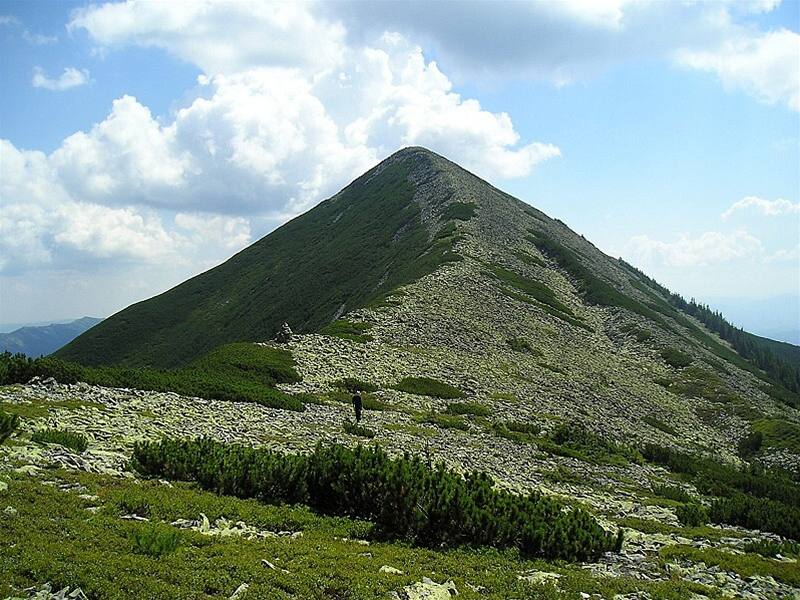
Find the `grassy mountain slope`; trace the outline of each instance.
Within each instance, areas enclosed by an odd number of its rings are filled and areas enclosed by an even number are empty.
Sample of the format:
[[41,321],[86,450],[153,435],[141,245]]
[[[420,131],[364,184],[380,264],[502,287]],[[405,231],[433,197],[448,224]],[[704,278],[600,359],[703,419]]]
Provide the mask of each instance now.
[[276,230],[221,265],[151,299],[136,304],[109,318],[100,326],[58,352],[59,357],[91,365],[115,363],[130,365],[177,366],[225,342],[265,340],[272,336],[283,321],[288,321],[295,330],[308,331],[321,327],[343,312],[364,304],[387,291],[433,270],[439,263],[456,258],[448,253],[449,237],[435,235],[439,225],[423,222],[422,205],[414,200],[416,171],[427,171],[429,158],[425,152],[409,150],[386,160],[333,197]]
[[32,357],[51,354],[81,334],[102,321],[102,319],[90,317],[85,317],[66,323],[61,323],[38,326],[26,326],[7,333],[0,333],[0,352],[22,353]]
[[[389,292],[433,273],[440,265],[465,258],[468,266],[457,285],[466,290],[465,308],[476,299],[476,286],[498,286],[502,295],[517,301],[508,319],[522,322],[528,310],[545,314],[548,321],[567,327],[576,344],[591,347],[598,337],[611,341],[632,331],[662,356],[684,353],[695,366],[703,364],[718,372],[728,372],[727,364],[756,377],[764,389],[790,403],[798,403],[791,382],[798,378],[798,367],[788,360],[787,350],[746,334],[747,345],[738,344],[739,336],[721,317],[682,299],[623,261],[611,258],[561,222],[508,195],[442,157],[421,148],[409,148],[392,155],[335,196],[268,235],[223,264],[163,294],[125,309],[59,351],[57,356],[87,364],[178,366],[226,342],[268,340],[284,320],[301,333],[319,331],[342,315],[375,302]],[[424,310],[437,311],[449,290],[432,291]],[[349,333],[364,342],[370,337],[355,330]],[[498,324],[472,323],[475,328]],[[696,377],[708,379],[705,370]]]

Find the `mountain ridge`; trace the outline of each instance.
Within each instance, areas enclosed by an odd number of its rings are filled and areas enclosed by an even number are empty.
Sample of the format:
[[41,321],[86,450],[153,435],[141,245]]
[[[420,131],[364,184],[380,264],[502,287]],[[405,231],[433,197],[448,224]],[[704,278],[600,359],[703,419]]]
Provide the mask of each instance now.
[[[684,301],[631,265],[608,256],[562,222],[496,188],[452,162],[422,147],[409,147],[394,153],[325,201],[246,248],[221,265],[195,277],[165,293],[125,309],[56,353],[59,357],[89,364],[177,366],[220,344],[235,341],[260,341],[271,338],[284,320],[298,332],[315,332],[347,313],[380,301],[395,289],[433,274],[442,266],[467,259],[499,286],[504,295],[524,304],[515,310],[542,310],[559,323],[593,334],[617,336],[613,323],[625,320],[622,326],[647,330],[663,346],[686,344],[698,350],[707,364],[721,359],[755,375],[771,388],[774,382],[685,310]],[[593,321],[594,307],[609,311]]]
[[12,331],[0,334],[0,352],[22,353],[34,357],[51,354],[84,332],[102,321],[104,319],[85,316],[78,319],[63,323],[51,323],[46,325],[28,326],[23,326]]

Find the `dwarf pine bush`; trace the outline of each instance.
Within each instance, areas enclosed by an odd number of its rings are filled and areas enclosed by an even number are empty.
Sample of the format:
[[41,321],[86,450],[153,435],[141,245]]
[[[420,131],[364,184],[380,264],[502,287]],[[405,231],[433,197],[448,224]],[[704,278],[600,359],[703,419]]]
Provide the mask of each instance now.
[[66,430],[52,429],[44,429],[34,432],[30,441],[42,443],[54,443],[71,449],[79,453],[85,451],[88,446],[88,440],[84,435]]
[[10,414],[0,411],[0,443],[6,440],[13,432],[17,427],[19,423],[19,417],[15,414]]
[[238,445],[227,445],[208,439],[190,441],[166,439],[161,441],[136,443],[133,453],[133,464],[142,474],[181,480],[194,480],[202,487],[219,493],[277,503],[302,503],[326,514],[366,519],[375,523],[377,535],[392,539],[401,539],[426,547],[487,546],[518,549],[522,555],[575,561],[595,558],[604,552],[618,548],[620,538],[607,532],[582,508],[567,510],[561,502],[534,492],[524,496],[495,489],[492,477],[476,471],[463,477],[440,464],[430,469],[418,458],[407,455],[394,459],[378,447],[317,446],[310,455],[286,454]]

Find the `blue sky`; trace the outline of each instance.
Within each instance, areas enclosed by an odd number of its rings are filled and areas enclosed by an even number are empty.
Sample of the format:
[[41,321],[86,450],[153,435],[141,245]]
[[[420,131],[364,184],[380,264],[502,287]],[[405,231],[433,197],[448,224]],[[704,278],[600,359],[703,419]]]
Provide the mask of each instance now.
[[[205,270],[336,191],[369,166],[405,144],[427,145],[564,222],[612,255],[626,258],[681,294],[711,301],[796,296],[800,287],[800,34],[800,5],[795,1],[670,3],[625,0],[523,3],[151,3],[0,2],[0,81],[0,321],[29,322],[91,314],[103,317]],[[795,303],[787,303],[787,322],[800,320]]]

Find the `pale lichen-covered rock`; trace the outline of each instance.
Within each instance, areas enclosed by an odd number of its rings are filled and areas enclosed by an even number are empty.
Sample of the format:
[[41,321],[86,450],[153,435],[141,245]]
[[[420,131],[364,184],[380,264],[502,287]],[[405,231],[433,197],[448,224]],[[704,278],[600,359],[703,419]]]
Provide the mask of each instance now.
[[450,600],[453,596],[457,596],[458,592],[453,581],[447,581],[443,584],[439,584],[426,577],[421,581],[405,587],[399,592],[392,592],[390,596],[394,600]]

